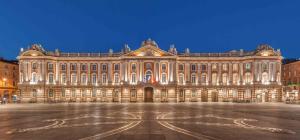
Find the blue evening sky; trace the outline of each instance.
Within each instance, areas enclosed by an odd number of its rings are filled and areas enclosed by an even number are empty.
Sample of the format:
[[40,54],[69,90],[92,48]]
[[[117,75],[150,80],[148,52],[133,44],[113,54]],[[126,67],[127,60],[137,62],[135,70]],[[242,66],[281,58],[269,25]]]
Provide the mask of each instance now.
[[167,50],[170,44],[175,44],[178,50],[182,51],[186,48],[190,48],[191,52],[222,52],[237,49],[254,50],[258,44],[267,43],[276,49],[280,48],[283,53],[284,57],[290,58],[294,57],[298,58],[300,49],[300,0],[294,0],[184,0],[180,1],[170,0],[0,0],[0,57],[4,57],[8,59],[15,59],[21,47],[25,48],[32,43],[41,43],[46,50],[53,50],[56,48],[66,52],[107,52],[110,47],[115,51],[119,51],[126,42],[133,49],[137,49],[143,40],[150,38],[156,41],[161,49]]

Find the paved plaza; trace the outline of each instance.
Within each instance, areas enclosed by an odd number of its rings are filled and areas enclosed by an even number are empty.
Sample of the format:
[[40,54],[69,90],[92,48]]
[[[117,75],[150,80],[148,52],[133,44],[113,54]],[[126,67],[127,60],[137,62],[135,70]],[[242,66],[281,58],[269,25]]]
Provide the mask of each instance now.
[[89,140],[93,139],[114,140],[190,140],[198,139],[203,140],[255,140],[259,139],[268,140],[280,139],[285,140],[299,140],[300,134],[300,106],[294,105],[288,105],[281,103],[272,104],[268,103],[264,104],[245,104],[223,103],[105,103],[75,103],[71,104],[22,104],[0,105],[0,139],[5,140],[71,140]]

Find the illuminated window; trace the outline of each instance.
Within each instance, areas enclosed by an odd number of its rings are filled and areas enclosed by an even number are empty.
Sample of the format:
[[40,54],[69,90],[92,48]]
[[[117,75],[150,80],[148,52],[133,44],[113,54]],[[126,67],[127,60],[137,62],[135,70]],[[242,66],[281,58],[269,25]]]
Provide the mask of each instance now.
[[192,90],[192,97],[196,97],[197,95],[197,94],[196,90]]
[[262,74],[262,84],[268,84],[269,83],[268,74],[269,73],[265,72]]
[[147,71],[146,74],[146,81],[149,82],[151,81],[152,73],[151,71]]
[[213,64],[212,67],[213,70],[216,70],[217,68],[217,64]]
[[97,91],[96,89],[92,89],[92,97],[96,97]]
[[245,98],[251,98],[251,90],[249,89],[248,88],[245,92]]

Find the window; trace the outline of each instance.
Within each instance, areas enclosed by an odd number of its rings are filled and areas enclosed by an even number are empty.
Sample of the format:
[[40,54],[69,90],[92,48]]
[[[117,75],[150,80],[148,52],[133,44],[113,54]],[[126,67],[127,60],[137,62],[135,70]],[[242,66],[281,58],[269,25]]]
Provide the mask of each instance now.
[[106,90],[102,90],[102,96],[105,97],[106,97]]
[[61,75],[61,83],[64,84],[66,83],[66,75],[67,74],[63,73]]
[[104,72],[102,75],[102,83],[107,83],[107,82],[106,78],[107,80],[106,75]]
[[131,67],[132,71],[136,71],[136,64],[132,64]]
[[212,67],[213,70],[216,70],[217,68],[217,64],[213,64]]
[[92,71],[96,71],[97,69],[97,65],[96,64],[92,64]]
[[33,97],[37,97],[37,90],[36,89],[32,89],[32,95]]
[[37,68],[37,64],[35,63],[32,64],[32,69],[36,69]]
[[233,75],[233,84],[236,85],[238,84],[238,75],[239,74],[235,73]]
[[76,92],[75,89],[72,89],[71,91],[72,97],[75,97],[76,96]]
[[62,94],[61,92],[63,98],[64,96],[65,98],[65,89],[62,89]]
[[48,78],[49,84],[53,84],[54,82],[54,80],[53,73],[49,73]]
[[166,75],[166,73],[162,73],[162,83],[165,84],[166,84],[167,80]]
[[202,71],[206,71],[207,69],[206,65],[203,64],[201,67],[202,69]]
[[280,82],[280,80],[281,76],[279,72],[277,74],[277,80],[276,80],[279,84]]
[[184,83],[184,74],[180,73],[179,76],[179,83],[182,84]]
[[161,91],[161,95],[162,97],[166,97],[167,95],[167,89],[162,89]]
[[48,94],[49,97],[53,97],[54,90],[53,89],[49,89]]
[[232,90],[232,92],[233,98],[237,98],[238,97],[237,90]]
[[85,73],[81,75],[81,82],[82,84],[86,84],[87,82],[87,78]]
[[233,64],[233,71],[238,71],[238,64]]
[[86,97],[86,90],[82,90],[82,97]]
[[119,71],[119,64],[114,64],[114,69],[115,71]]
[[48,63],[48,70],[53,70],[53,64],[52,63]]
[[114,75],[114,83],[119,83],[119,75],[120,74],[116,73]]
[[218,74],[214,73],[212,75],[212,84],[215,85],[217,84],[217,75]]
[[206,78],[207,80],[206,75],[207,74],[202,74],[201,77],[201,82],[204,84],[206,84]]
[[32,83],[36,83],[37,81],[37,77],[35,72],[33,72],[32,75],[32,80],[31,81]]
[[179,70],[182,71],[184,70],[184,65],[183,64],[179,64]]
[[227,73],[223,73],[222,76],[222,81],[223,85],[227,85],[228,78]]
[[151,63],[146,63],[146,69],[151,69],[152,68]]
[[247,89],[245,92],[245,98],[251,98],[251,90]]
[[245,76],[245,82],[246,84],[250,84],[251,82],[251,74],[250,73],[246,73]]
[[66,64],[62,64],[61,66],[61,70],[64,71],[66,70]]
[[267,63],[263,63],[262,66],[263,71],[267,71],[268,70],[268,66]]
[[134,73],[132,73],[131,78],[131,83],[135,84],[136,82],[136,74]]
[[268,74],[269,73],[264,72],[262,75],[262,84],[268,84],[269,83]]
[[82,64],[81,66],[81,70],[84,71],[86,71],[86,64]]
[[71,83],[74,84],[77,82],[77,75],[73,73],[71,76]]
[[246,63],[246,70],[250,70],[251,68],[251,63]]
[[151,71],[147,71],[146,74],[146,79],[144,79],[148,82],[150,82],[152,77],[152,72]]
[[102,71],[107,71],[107,64],[102,64]]
[[131,92],[131,97],[136,97],[136,89],[132,89]]
[[92,89],[92,97],[96,97],[97,91],[96,89]]
[[76,64],[71,64],[71,70],[74,71],[76,70]]
[[196,84],[196,75],[194,74],[192,74],[191,79],[192,84]]
[[196,97],[197,95],[197,94],[196,90],[192,90],[192,97]]
[[196,71],[196,66],[197,65],[193,64],[192,63],[191,68],[192,71]]
[[166,64],[162,64],[162,71],[166,71]]
[[221,68],[225,71],[227,71],[227,64],[223,64],[222,67],[224,68]]
[[97,82],[97,76],[94,72],[92,75],[92,84],[96,84]]

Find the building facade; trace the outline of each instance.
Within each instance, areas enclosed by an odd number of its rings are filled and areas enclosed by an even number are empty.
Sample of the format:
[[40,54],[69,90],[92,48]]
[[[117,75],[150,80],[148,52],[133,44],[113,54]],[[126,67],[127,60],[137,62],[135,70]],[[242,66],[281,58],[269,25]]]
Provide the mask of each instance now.
[[253,51],[232,51],[224,53],[191,53],[188,48],[182,53],[178,53],[174,45],[171,45],[169,50],[165,51],[159,48],[155,41],[149,39],[142,42],[141,47],[132,51],[126,44],[121,52],[114,53],[110,48],[109,53],[65,53],[55,50],[54,52],[46,51],[39,45],[33,45],[29,48],[20,52],[19,60],[20,66],[20,80],[19,87],[23,102],[132,102],[235,102],[276,102],[282,100],[281,69],[281,55],[280,50],[275,50],[268,45],[261,45]]
[[286,101],[299,101],[300,99],[299,95],[300,89],[300,61],[298,61],[289,63],[283,65],[283,76],[282,80],[283,84],[283,88],[284,94],[283,99]]
[[2,103],[5,102],[12,102],[17,100],[17,94],[16,94],[18,81],[19,75],[18,77],[19,72],[18,67],[19,69],[18,63],[17,61],[13,61],[2,59],[0,59],[0,100]]

